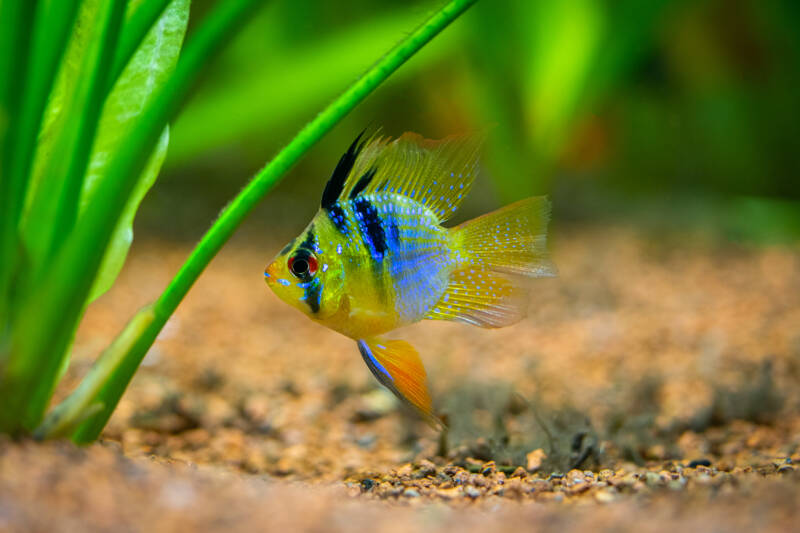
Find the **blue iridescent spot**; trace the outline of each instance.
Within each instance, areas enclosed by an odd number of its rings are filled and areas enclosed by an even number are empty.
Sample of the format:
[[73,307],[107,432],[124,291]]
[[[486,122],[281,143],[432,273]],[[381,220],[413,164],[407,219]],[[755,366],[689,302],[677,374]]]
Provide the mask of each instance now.
[[287,280],[282,278],[279,278],[277,279],[278,283],[279,283],[284,286],[290,286],[291,284],[292,283]]

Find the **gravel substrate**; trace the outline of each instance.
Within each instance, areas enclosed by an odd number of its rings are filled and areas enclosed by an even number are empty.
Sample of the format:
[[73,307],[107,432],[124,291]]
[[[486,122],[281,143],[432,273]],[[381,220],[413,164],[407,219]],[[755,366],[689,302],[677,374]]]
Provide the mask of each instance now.
[[[530,317],[514,327],[489,331],[457,324],[425,322],[398,333],[417,347],[427,367],[437,410],[446,417],[450,431],[440,436],[375,385],[352,342],[318,326],[277,300],[263,284],[260,272],[279,244],[253,235],[239,237],[212,264],[156,342],[98,444],[82,450],[68,445],[0,442],[0,531],[288,529],[398,531],[528,527],[544,531],[638,530],[788,531],[800,521],[800,249],[789,247],[750,248],[684,237],[663,238],[608,227],[556,233],[553,250],[560,277],[534,282]],[[59,396],[68,391],[137,307],[156,297],[189,250],[187,246],[149,240],[137,245],[116,287],[91,307],[76,341],[73,362]]]

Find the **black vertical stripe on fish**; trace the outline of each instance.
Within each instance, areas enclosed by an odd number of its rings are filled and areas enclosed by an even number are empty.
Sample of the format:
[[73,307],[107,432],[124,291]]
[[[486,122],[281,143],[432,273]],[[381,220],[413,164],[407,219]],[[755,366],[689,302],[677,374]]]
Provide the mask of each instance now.
[[341,157],[334,170],[331,177],[327,183],[322,196],[321,206],[326,209],[334,204],[342,193],[347,177],[350,173],[359,154],[364,146],[364,142],[360,142],[366,130],[363,130],[357,137]]
[[306,234],[305,240],[298,246],[298,250],[303,249],[313,252],[316,250],[316,238],[314,232],[314,227],[312,224],[311,226]]
[[348,231],[348,227],[346,218],[346,214],[343,208],[337,202],[325,208],[329,218],[340,233],[347,235]]
[[313,313],[318,313],[320,309],[321,299],[321,284],[318,278],[307,284],[304,290],[304,299]]
[[357,219],[360,220],[362,227],[362,239],[370,251],[373,258],[378,261],[382,260],[388,248],[384,231],[382,221],[374,205],[367,198],[357,198],[353,203],[353,209]]
[[377,171],[377,167],[372,167],[364,173],[350,193],[349,198],[353,199],[359,195],[369,184],[375,175]]

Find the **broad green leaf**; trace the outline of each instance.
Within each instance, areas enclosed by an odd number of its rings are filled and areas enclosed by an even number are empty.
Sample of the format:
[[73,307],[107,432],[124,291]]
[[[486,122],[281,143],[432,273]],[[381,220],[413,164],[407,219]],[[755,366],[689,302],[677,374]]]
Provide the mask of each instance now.
[[[80,212],[92,201],[99,182],[104,178],[109,163],[125,134],[131,128],[157,88],[161,86],[176,64],[187,26],[190,0],[175,0],[170,3],[161,17],[150,31],[116,83],[105,104],[82,192]],[[103,261],[89,298],[90,302],[109,289],[122,267],[133,238],[132,226],[136,211],[143,197],[155,181],[166,153],[169,135],[165,129],[133,192],[127,201],[122,215],[107,246]],[[134,9],[142,2],[136,2],[128,9]]]
[[92,301],[107,291],[112,285],[122,268],[133,239],[133,224],[136,211],[147,192],[155,182],[166,155],[169,139],[169,128],[166,128],[159,140],[157,145],[126,204],[124,211],[109,242],[99,271],[91,291],[88,302]]

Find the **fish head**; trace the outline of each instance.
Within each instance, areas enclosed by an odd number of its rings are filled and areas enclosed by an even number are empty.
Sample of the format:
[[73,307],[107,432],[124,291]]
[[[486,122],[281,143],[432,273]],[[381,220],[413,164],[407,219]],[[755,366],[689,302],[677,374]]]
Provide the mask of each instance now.
[[266,268],[264,273],[266,283],[279,298],[315,320],[321,321],[335,314],[341,306],[343,287],[342,268],[340,258],[334,253],[326,253],[319,247],[312,223],[301,235],[286,245]]

